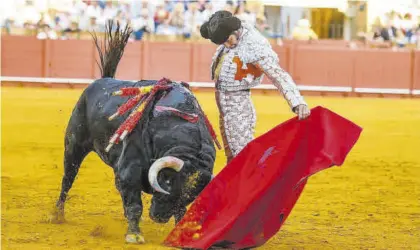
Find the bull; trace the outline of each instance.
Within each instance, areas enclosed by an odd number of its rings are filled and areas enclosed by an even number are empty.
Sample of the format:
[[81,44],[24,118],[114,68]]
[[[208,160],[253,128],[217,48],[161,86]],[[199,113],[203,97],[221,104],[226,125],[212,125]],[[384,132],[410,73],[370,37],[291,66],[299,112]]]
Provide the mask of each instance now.
[[[149,217],[157,223],[167,223],[173,216],[177,224],[186,213],[186,208],[211,181],[216,154],[214,143],[214,137],[197,100],[186,84],[168,81],[164,90],[155,92],[145,107],[140,118],[130,133],[119,143],[108,145],[114,133],[123,122],[130,117],[126,113],[109,121],[109,117],[113,117],[114,111],[129,99],[112,95],[123,88],[155,86],[160,81],[152,80],[142,80],[137,82],[117,80],[114,76],[125,47],[132,30],[127,27],[121,30],[118,23],[115,31],[112,22],[108,22],[105,35],[105,52],[99,44],[96,34],[92,34],[100,59],[101,78],[94,81],[83,92],[73,110],[65,132],[64,169],[60,194],[54,208],[51,219],[54,224],[64,222],[64,207],[67,197],[84,158],[91,152],[95,152],[103,162],[113,169],[115,177],[115,185],[121,196],[128,227],[125,237],[126,243],[145,243],[139,224],[143,211],[141,192],[152,195]],[[172,110],[195,117],[195,122],[176,114]],[[159,110],[155,107],[164,107],[167,109]]]

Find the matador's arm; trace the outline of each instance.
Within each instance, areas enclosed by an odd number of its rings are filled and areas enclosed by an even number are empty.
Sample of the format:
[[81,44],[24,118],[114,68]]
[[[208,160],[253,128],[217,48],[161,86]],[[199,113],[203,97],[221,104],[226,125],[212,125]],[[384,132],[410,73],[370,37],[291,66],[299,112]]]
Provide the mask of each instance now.
[[288,73],[280,67],[277,59],[272,56],[266,56],[254,63],[258,68],[264,72],[264,73],[279,90],[283,95],[292,110],[295,111],[295,108],[300,105],[307,105],[304,99],[301,95],[295,83],[289,73]]

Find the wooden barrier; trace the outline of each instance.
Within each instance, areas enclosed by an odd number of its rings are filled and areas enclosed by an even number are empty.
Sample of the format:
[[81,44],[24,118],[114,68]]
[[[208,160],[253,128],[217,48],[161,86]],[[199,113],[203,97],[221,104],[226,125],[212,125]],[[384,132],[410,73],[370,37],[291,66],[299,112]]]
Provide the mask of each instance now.
[[413,69],[413,77],[412,92],[413,95],[419,95],[420,97],[420,50],[418,50],[414,52],[414,57],[413,62],[414,60]]
[[334,90],[346,92],[351,92],[353,78],[355,54],[352,50],[339,48],[321,47],[299,46],[294,54],[293,69],[292,75],[297,83],[310,86],[329,87]]
[[1,74],[4,76],[38,77],[45,77],[44,73],[45,61],[45,42],[35,38],[37,37],[15,36],[2,36],[1,41]]
[[192,74],[192,81],[197,82],[211,82],[211,74],[210,70],[211,62],[212,58],[215,53],[217,46],[212,44],[192,44],[193,48],[192,55],[193,53]]
[[[317,44],[316,46],[297,42],[281,46],[273,45],[273,49],[279,56],[281,67],[290,73],[302,91],[351,93],[360,94],[374,93],[385,94],[420,95],[420,52],[412,50],[362,49],[351,49],[344,46],[339,46],[340,42],[333,46]],[[96,48],[91,40],[38,40],[34,37],[16,36],[3,36],[2,41],[2,76],[11,77],[27,77],[95,79],[101,75],[96,62],[98,58]],[[115,77],[126,80],[157,79],[165,77],[178,81],[194,82],[198,86],[211,87],[210,70],[211,58],[215,52],[216,46],[210,43],[158,42],[141,42],[137,41],[128,43]],[[275,89],[266,76],[260,88],[266,90]]]
[[355,72],[355,92],[362,93],[376,93],[379,91],[385,94],[410,94],[411,79],[412,55],[412,51],[373,50],[364,49],[356,51]]
[[191,81],[192,70],[191,66],[193,65],[192,60],[192,44],[179,42],[173,42],[169,43],[165,42],[144,42],[144,48],[143,52],[144,60],[144,74],[143,78],[148,79],[158,79],[164,77],[180,81]]
[[94,64],[94,47],[92,46],[92,42],[85,40],[47,40],[43,42],[47,44],[46,48],[48,57],[47,58],[49,66],[49,71],[46,77],[69,78],[74,78],[76,73],[77,78],[91,78]]
[[[142,71],[144,64],[143,58],[142,56],[144,52],[144,45],[140,42],[134,42],[128,44],[125,50],[117,71],[116,73],[116,77],[125,80],[142,79],[144,75]],[[98,69],[98,68],[95,64],[95,68]],[[97,54],[96,48],[95,51]]]

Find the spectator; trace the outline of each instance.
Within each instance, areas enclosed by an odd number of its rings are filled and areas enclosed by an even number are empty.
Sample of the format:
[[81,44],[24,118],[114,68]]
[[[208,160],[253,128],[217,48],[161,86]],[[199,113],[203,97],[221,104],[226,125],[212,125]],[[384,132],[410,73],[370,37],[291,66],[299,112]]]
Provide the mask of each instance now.
[[46,24],[50,27],[54,24],[52,20],[51,21],[51,17],[47,14],[49,13],[43,12],[39,14],[41,15],[41,16],[37,23],[37,27],[41,28],[45,24]]
[[395,40],[395,44],[399,47],[405,47],[406,43],[407,45],[407,40],[403,33],[402,29],[397,29],[396,32]]
[[165,19],[158,27],[156,31],[156,34],[159,35],[175,35],[176,33],[175,29],[169,24],[170,20],[169,19]]
[[11,28],[16,26],[14,17],[8,17],[10,18],[6,18],[4,22],[3,26],[7,31],[7,33],[10,33],[11,32]]
[[177,3],[174,7],[173,12],[169,14],[169,25],[171,25],[174,29],[176,34],[183,34],[183,29],[185,21],[184,10],[184,5],[181,3]]
[[84,30],[91,32],[99,32],[103,31],[99,25],[98,25],[97,21],[97,17],[95,16],[90,16],[89,19],[88,23],[85,28]]
[[197,3],[191,2],[190,2],[187,7],[189,8],[185,11],[184,18],[184,36],[187,38],[191,37],[191,35],[196,34],[198,30],[197,28],[197,24],[198,8]]
[[[143,0],[139,9],[140,10],[144,9],[148,9],[149,13],[149,17],[153,19],[154,15],[156,11],[157,5],[156,1],[154,2],[151,0]],[[133,3],[132,7],[134,12],[138,10],[134,9],[135,7],[135,6]],[[138,1],[133,1],[136,2]]]
[[154,23],[153,19],[149,16],[149,11],[147,8],[143,8],[141,11],[140,15],[132,20],[131,24],[134,32],[135,40],[141,40],[145,32],[146,33],[154,33]]
[[78,22],[76,20],[72,20],[70,27],[65,29],[64,32],[75,33],[82,31],[79,28]]
[[26,0],[24,5],[23,8],[18,11],[19,15],[18,25],[21,26],[26,22],[32,25],[35,25],[41,18],[41,16],[37,9],[36,9],[32,0]]
[[408,14],[405,14],[403,20],[401,22],[401,28],[404,34],[406,35],[406,33],[410,31],[415,23],[413,19],[411,14],[410,13],[406,13]]
[[309,20],[306,17],[306,15],[304,15],[303,18],[298,21],[297,26],[293,29],[292,34],[292,38],[296,40],[305,40],[303,41],[312,40],[317,40],[318,38],[317,34],[315,33],[311,27]]
[[247,8],[246,1],[243,1],[239,2],[235,10],[234,15],[240,19],[241,20],[250,23],[251,25],[255,25],[256,21],[256,19],[255,14],[252,13],[247,10]]
[[416,32],[415,37],[415,41],[414,39],[416,46],[417,47],[415,48],[420,49],[420,24]]
[[[71,15],[74,16],[83,16],[87,10],[88,4],[86,3],[82,0],[72,0],[71,6],[69,9]],[[90,3],[96,3],[97,1],[97,0],[95,1],[90,1]],[[99,5],[98,7],[100,8]]]
[[118,10],[116,16],[115,15],[114,21],[119,23],[120,25],[120,29],[126,29],[124,28],[128,25],[130,25],[131,20],[128,18],[127,17],[126,13],[120,10]]
[[130,16],[131,12],[131,8],[129,2],[130,1],[124,0],[126,1],[121,1],[119,4],[118,8],[116,8],[120,11],[121,11],[127,15]]
[[381,29],[380,34],[380,35],[384,41],[395,41],[395,40],[397,36],[397,28],[393,25],[392,21],[388,21],[387,25],[383,28]]
[[41,27],[40,31],[37,35],[37,39],[57,39],[58,37],[56,32],[52,29],[51,28],[48,24],[43,24]]
[[207,21],[208,18],[211,18],[210,17],[211,15],[215,13],[215,11],[213,7],[213,5],[210,1],[206,3],[205,8],[208,13],[207,14],[208,17],[205,21]]
[[391,23],[393,27],[397,29],[401,29],[402,28],[402,24],[403,22],[401,14],[400,14],[395,11],[391,11],[388,18],[387,23]]
[[32,32],[36,31],[36,27],[37,29],[36,25],[33,24],[29,22],[25,22],[23,25],[23,27],[25,30],[25,35],[31,35],[35,34]]
[[102,13],[102,9],[99,5],[97,1],[91,1],[89,5],[87,7],[85,11],[85,15],[89,17],[94,17],[98,18],[101,14]]
[[174,7],[174,2],[171,0],[164,0],[164,4],[163,7],[165,11],[169,13],[173,11]]
[[197,19],[196,19],[198,27],[198,28],[201,27],[202,24],[210,18],[211,14],[210,10],[207,9],[207,5],[205,1],[206,0],[201,0],[203,1],[199,1],[197,7],[198,5]]
[[225,7],[224,8],[225,11],[228,11],[232,13],[233,15],[235,11],[234,8],[234,4],[232,0],[227,0],[226,3]]
[[201,11],[205,10],[206,6],[206,0],[198,0],[194,2],[197,2],[197,6],[199,11]]
[[265,16],[261,15],[256,18],[256,25],[255,25],[257,29],[258,30],[266,37],[270,37],[270,30],[266,22],[266,20]]
[[407,40],[407,43],[414,44],[416,43],[416,38],[417,40],[416,34],[418,27],[416,23],[415,25],[414,21],[411,25],[411,27],[405,29],[405,36]]
[[164,22],[169,16],[169,12],[165,10],[165,9],[163,5],[159,5],[156,7],[156,11],[154,15],[155,30],[157,30],[158,26]]
[[58,13],[55,18],[55,30],[57,31],[61,31],[65,30],[65,29],[70,27],[71,21],[71,17],[70,12],[66,11],[64,11]]
[[118,12],[119,11],[117,7],[114,6],[112,1],[107,1],[106,4],[105,8],[103,10],[103,15],[105,22],[110,19],[112,19],[117,16]]

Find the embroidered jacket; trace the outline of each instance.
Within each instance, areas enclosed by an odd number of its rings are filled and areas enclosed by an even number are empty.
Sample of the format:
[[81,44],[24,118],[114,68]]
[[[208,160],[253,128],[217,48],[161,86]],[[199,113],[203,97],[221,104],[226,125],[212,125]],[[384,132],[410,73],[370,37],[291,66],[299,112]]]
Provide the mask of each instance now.
[[[216,83],[217,88],[222,91],[235,91],[249,89],[262,83],[264,73],[280,91],[283,95],[292,109],[301,104],[306,104],[291,76],[279,66],[279,60],[277,55],[272,49],[271,45],[266,38],[262,36],[258,30],[246,22],[242,22],[243,29],[237,46],[233,49],[229,49],[222,45],[218,47],[212,59],[211,70],[211,77]],[[223,61],[219,61],[223,54]]]

